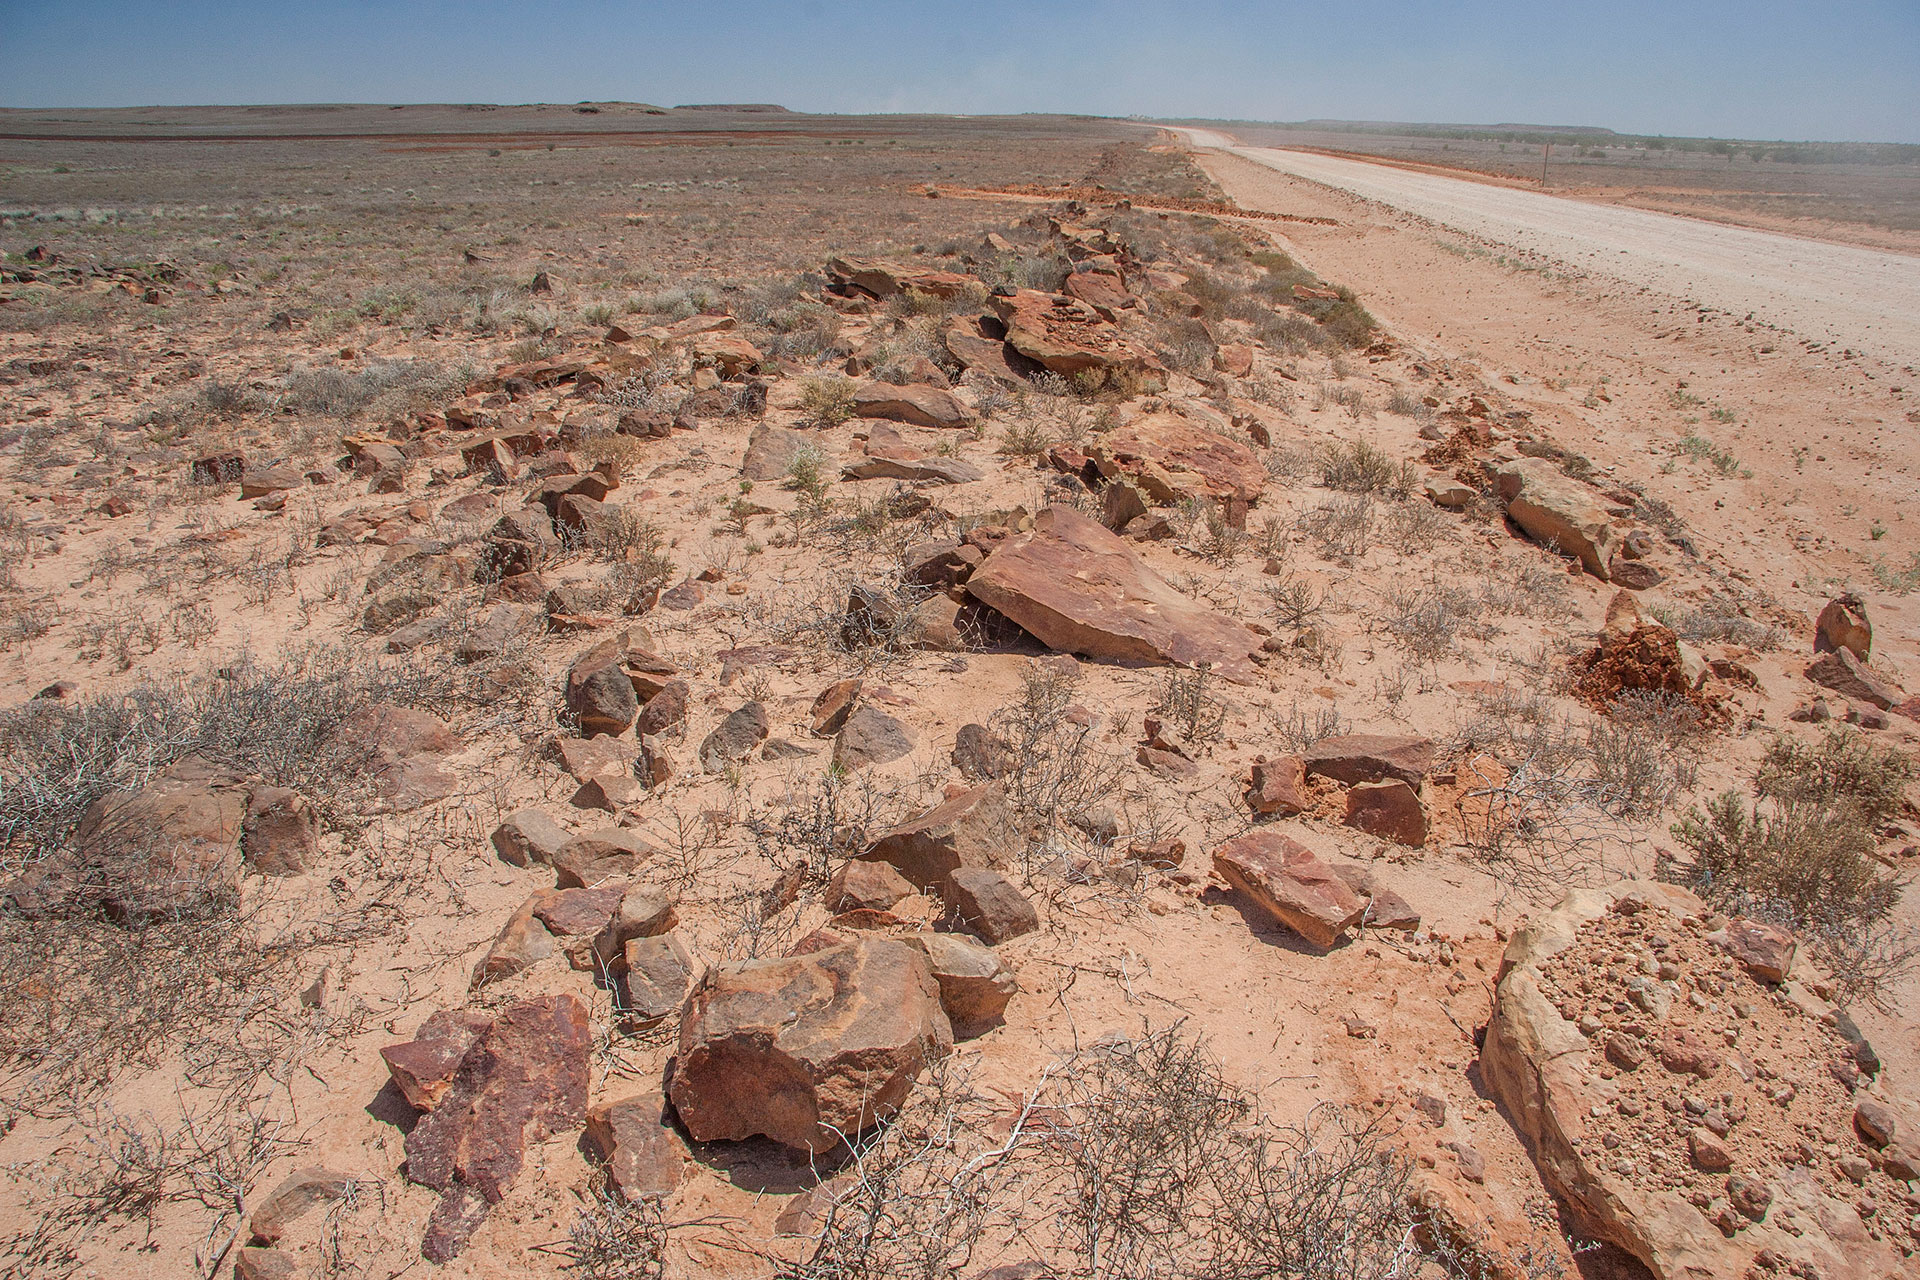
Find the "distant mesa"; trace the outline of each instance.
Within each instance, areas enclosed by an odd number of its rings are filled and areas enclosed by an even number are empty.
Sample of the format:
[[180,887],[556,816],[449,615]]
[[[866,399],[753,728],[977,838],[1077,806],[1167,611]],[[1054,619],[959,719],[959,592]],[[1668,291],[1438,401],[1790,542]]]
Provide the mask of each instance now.
[[790,114],[789,109],[777,104],[747,103],[721,104],[682,104],[672,109],[678,111],[692,111],[760,114]]

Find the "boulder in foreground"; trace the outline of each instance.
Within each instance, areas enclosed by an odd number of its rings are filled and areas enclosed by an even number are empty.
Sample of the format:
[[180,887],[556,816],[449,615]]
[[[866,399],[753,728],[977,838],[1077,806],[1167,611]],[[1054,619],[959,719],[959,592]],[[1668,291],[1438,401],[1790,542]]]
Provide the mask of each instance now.
[[1318,948],[1330,948],[1364,917],[1369,902],[1308,848],[1277,831],[1259,830],[1226,843],[1213,853],[1214,872],[1280,922]]

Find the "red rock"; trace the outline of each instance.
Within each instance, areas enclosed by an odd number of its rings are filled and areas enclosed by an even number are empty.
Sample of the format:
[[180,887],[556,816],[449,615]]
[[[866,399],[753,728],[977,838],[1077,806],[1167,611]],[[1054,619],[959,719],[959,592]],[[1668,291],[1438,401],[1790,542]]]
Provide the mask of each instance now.
[[960,429],[972,426],[978,420],[972,411],[948,390],[928,385],[899,386],[877,382],[866,382],[855,388],[853,406],[855,414],[864,418],[887,419],[926,427]]
[[677,1189],[684,1173],[686,1151],[666,1120],[664,1099],[658,1090],[594,1104],[585,1114],[585,1142],[600,1155],[613,1190],[628,1200],[668,1197]]
[[1814,646],[1816,654],[1846,649],[1863,662],[1869,658],[1873,629],[1860,596],[1850,593],[1832,599],[1822,610],[1817,619]]
[[1723,929],[1710,936],[1711,940],[1742,964],[1753,976],[1763,981],[1778,983],[1784,981],[1793,964],[1797,943],[1791,932],[1777,925],[1734,917]]
[[1246,344],[1222,344],[1218,349],[1215,358],[1216,367],[1233,377],[1246,378],[1252,375],[1254,352],[1252,347]]
[[836,257],[827,262],[827,273],[835,283],[844,286],[850,285],[880,300],[901,293],[923,293],[942,298],[955,298],[981,285],[972,277],[951,272],[914,267],[876,258],[860,257]]
[[942,889],[954,872],[964,867],[991,869],[1004,865],[1020,837],[1003,789],[995,782],[965,791],[880,836],[869,849],[859,855],[862,860],[889,864],[919,888]]
[[824,900],[827,909],[836,914],[859,909],[888,910],[914,891],[914,886],[887,863],[853,859],[842,863],[829,880]]
[[1432,764],[1433,746],[1429,740],[1416,736],[1357,734],[1322,739],[1303,752],[1303,763],[1308,774],[1328,777],[1350,785],[1398,779],[1417,789]]
[[303,796],[287,787],[255,786],[250,794],[242,831],[242,844],[249,866],[266,875],[297,875],[311,869],[318,852],[318,815],[312,804]]
[[1062,289],[1063,294],[1084,303],[1092,308],[1104,319],[1110,322],[1118,321],[1120,312],[1138,308],[1140,302],[1127,289],[1120,275],[1113,272],[1093,270],[1075,271],[1067,277]]
[[340,1199],[347,1194],[354,1180],[347,1175],[323,1168],[310,1166],[295,1170],[284,1179],[253,1210],[247,1223],[253,1242],[271,1245],[282,1239],[288,1227],[313,1209]]
[[439,1105],[468,1050],[491,1021],[482,1013],[465,1010],[455,1011],[441,1010],[429,1016],[417,1031],[414,1040],[380,1049],[392,1082],[410,1106],[421,1111],[430,1111]]
[[1883,710],[1893,709],[1904,701],[1905,693],[1875,673],[1857,658],[1850,649],[1840,648],[1822,655],[1806,668],[1805,675],[1815,683],[1834,690],[1851,699],[1867,703]]
[[715,965],[695,990],[684,1018],[667,1092],[686,1130],[698,1141],[735,1140],[761,1134],[806,1152],[822,1153],[896,1113],[924,1066],[950,1052],[953,1034],[926,956],[899,943],[871,936],[808,954]]
[[1037,911],[1025,894],[1006,876],[997,870],[962,866],[953,872],[942,889],[941,896],[954,923],[973,932],[990,944],[997,945],[1038,929]]
[[1135,394],[1164,388],[1166,371],[1152,355],[1134,346],[1095,309],[1076,299],[1022,289],[991,298],[991,305],[1007,329],[1007,344],[1024,356],[1051,371],[1068,376],[1083,375],[1097,387],[1119,382]]
[[1263,829],[1232,840],[1213,852],[1214,871],[1283,924],[1318,947],[1329,948],[1347,931],[1360,921],[1368,903],[1306,847],[1278,832]]
[[940,990],[940,1000],[957,1034],[975,1034],[1001,1021],[1012,996],[1020,990],[1017,979],[995,950],[963,935],[950,933],[921,933],[902,940],[925,954]]
[[1055,506],[1041,510],[1031,531],[1004,540],[966,581],[967,593],[1017,623],[1054,650],[1127,663],[1196,665],[1204,662],[1229,680],[1244,683],[1253,679],[1251,655],[1259,650],[1261,638],[1241,624],[1183,595],[1146,566],[1126,542],[1075,510]]
[[627,1020],[642,1026],[654,1024],[680,1011],[694,974],[693,958],[675,933],[670,931],[659,935],[632,938],[625,944],[622,1013]]
[[1304,765],[1298,756],[1285,756],[1269,761],[1257,762],[1252,767],[1246,799],[1253,812],[1260,816],[1289,816],[1303,812],[1307,799]]
[[[942,331],[942,342],[953,359],[966,369],[986,375],[1008,385],[1023,386],[1032,374],[1040,371],[1043,367],[1014,350],[1004,341],[1004,326],[990,317],[968,317],[951,319]],[[984,326],[992,326],[993,333],[984,332]]]
[[1395,778],[1380,782],[1357,783],[1347,793],[1345,821],[1346,825],[1393,842],[1412,847],[1423,847],[1427,834],[1427,817],[1419,795],[1404,781]]
[[1248,446],[1204,428],[1173,412],[1150,413],[1097,438],[1089,453],[1102,475],[1111,480],[1124,478],[1140,489],[1155,505],[1175,505],[1191,499],[1252,501],[1260,495],[1267,477],[1264,467]]
[[432,1260],[443,1261],[458,1254],[490,1206],[498,1202],[520,1172],[528,1144],[581,1125],[585,1117],[591,1037],[586,1007],[569,994],[525,1000],[500,1013],[469,1049],[439,1105],[422,1117],[405,1139],[408,1180],[444,1193],[421,1251]]
[[1720,1056],[1707,1041],[1697,1034],[1684,1028],[1669,1027],[1663,1033],[1655,1049],[1656,1054],[1665,1069],[1676,1074],[1692,1074],[1704,1079],[1709,1078],[1719,1070],[1721,1065]]
[[655,855],[659,850],[637,833],[621,828],[609,828],[573,838],[553,854],[552,864],[555,869],[557,887],[563,889],[593,885],[610,879],[627,877],[639,865]]

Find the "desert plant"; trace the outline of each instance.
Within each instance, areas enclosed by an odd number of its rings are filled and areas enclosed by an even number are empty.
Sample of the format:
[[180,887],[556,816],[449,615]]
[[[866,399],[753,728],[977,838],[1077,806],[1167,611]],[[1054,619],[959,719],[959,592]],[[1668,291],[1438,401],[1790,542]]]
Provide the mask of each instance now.
[[855,383],[850,379],[835,375],[822,375],[805,378],[801,384],[801,409],[804,420],[820,427],[838,426],[853,416]]

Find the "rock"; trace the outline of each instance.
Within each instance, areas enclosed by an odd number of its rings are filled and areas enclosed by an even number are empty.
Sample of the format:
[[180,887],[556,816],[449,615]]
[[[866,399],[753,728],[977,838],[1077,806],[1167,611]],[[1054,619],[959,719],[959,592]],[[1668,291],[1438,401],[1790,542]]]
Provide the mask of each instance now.
[[879,382],[863,382],[853,392],[853,410],[858,417],[891,420],[924,427],[959,429],[971,427],[978,420],[971,410],[950,391],[929,385],[898,386]]
[[405,1139],[408,1180],[443,1193],[421,1247],[429,1261],[444,1261],[457,1255],[490,1207],[501,1199],[521,1170],[527,1145],[581,1125],[585,1117],[591,1035],[586,1007],[569,994],[523,1000],[499,1014],[469,1049],[439,1105],[424,1115]]
[[1016,768],[1017,762],[1010,744],[982,724],[966,724],[957,731],[951,758],[964,777],[973,782],[983,782],[1005,777]]
[[666,1119],[664,1097],[657,1090],[595,1104],[586,1111],[584,1139],[600,1157],[613,1190],[627,1200],[664,1199],[677,1190],[684,1172],[685,1150]]
[[1898,705],[1906,698],[1902,691],[1870,670],[1850,649],[1840,648],[1823,654],[1805,669],[1805,675],[1814,683],[1833,690],[1849,698],[1886,710]]
[[491,661],[518,652],[525,642],[540,626],[540,612],[532,606],[504,602],[487,611],[477,622],[460,633],[451,650],[456,660],[468,664]]
[[846,478],[858,480],[891,479],[912,483],[926,483],[948,485],[968,483],[983,479],[985,473],[973,464],[960,459],[934,456],[913,459],[871,458],[844,466],[843,474]]
[[249,1219],[249,1231],[254,1242],[269,1245],[279,1243],[290,1225],[313,1209],[340,1199],[347,1194],[353,1182],[349,1176],[320,1167],[310,1166],[295,1170],[285,1178],[253,1211]]
[[897,1112],[924,1067],[950,1052],[953,1034],[926,956],[898,942],[866,936],[800,956],[718,964],[710,969],[689,1000],[669,1078],[668,1094],[682,1122],[696,1141],[738,1140],[759,1134],[810,1153],[823,1153]]
[[1035,518],[1032,531],[1005,539],[967,580],[966,591],[976,599],[1009,618],[1055,650],[1126,663],[1195,665],[1205,662],[1228,680],[1244,683],[1252,679],[1251,655],[1259,650],[1261,638],[1243,625],[1185,596],[1148,568],[1125,542],[1099,524],[1069,508],[1050,505]]
[[1201,427],[1177,413],[1161,412],[1144,415],[1127,424],[1097,437],[1089,452],[1102,476],[1110,480],[1125,480],[1158,506],[1176,505],[1190,500],[1251,502],[1259,497],[1268,476],[1264,467],[1248,446]]
[[925,954],[939,988],[941,1004],[958,1036],[973,1036],[1001,1021],[1012,996],[1019,992],[1019,982],[995,950],[963,935],[948,933],[921,933],[902,940]]
[[609,774],[625,774],[631,769],[636,753],[634,745],[622,740],[602,735],[590,739],[557,735],[543,744],[542,755],[557,764],[577,782]]
[[1257,762],[1252,767],[1245,799],[1256,816],[1291,816],[1304,811],[1307,801],[1304,765],[1298,756],[1284,756],[1274,760]]
[[1350,786],[1396,779],[1415,789],[1419,788],[1433,761],[1433,745],[1429,740],[1418,736],[1358,734],[1325,738],[1306,749],[1302,758],[1307,774],[1329,777]]
[[1381,782],[1365,782],[1356,784],[1347,792],[1345,820],[1346,825],[1393,842],[1412,847],[1423,847],[1427,834],[1427,817],[1419,795],[1404,781],[1394,778]]
[[238,482],[246,471],[246,460],[240,452],[226,452],[196,459],[190,463],[189,478],[191,483],[199,485],[219,485]]
[[1728,1196],[1733,1208],[1749,1220],[1756,1222],[1764,1220],[1773,1198],[1773,1193],[1767,1185],[1755,1178],[1736,1174],[1729,1178],[1727,1186]]
[[454,1076],[470,1047],[491,1022],[485,1014],[469,1010],[440,1010],[429,1017],[416,1032],[415,1040],[385,1047],[380,1052],[393,1083],[408,1104],[420,1112],[433,1111],[450,1087]]
[[836,285],[854,287],[880,300],[902,293],[922,293],[945,299],[957,298],[981,286],[973,277],[951,272],[918,268],[872,257],[835,257],[826,262],[827,274]]
[[1450,476],[1429,473],[1424,479],[1422,489],[1427,499],[1435,505],[1450,510],[1463,510],[1472,504],[1478,495],[1474,489]]
[[1693,1075],[1703,1079],[1711,1078],[1721,1067],[1721,1057],[1703,1037],[1685,1028],[1667,1027],[1662,1033],[1654,1051],[1662,1066],[1672,1074]]
[[573,838],[553,853],[552,860],[558,888],[563,889],[595,885],[610,879],[627,877],[639,865],[653,856],[658,851],[639,834],[620,828],[608,828]]
[[1484,1183],[1487,1170],[1485,1157],[1475,1146],[1464,1142],[1446,1141],[1440,1146],[1454,1155],[1457,1167],[1464,1178],[1476,1184]]
[[817,695],[810,709],[811,731],[816,737],[831,737],[839,732],[852,712],[863,683],[861,678],[853,677],[838,681],[828,686]]
[[639,712],[639,704],[631,681],[621,667],[626,638],[622,635],[599,642],[575,658],[566,676],[565,706],[588,736],[602,733],[618,736],[634,725]]
[[1763,981],[1775,983],[1784,982],[1793,965],[1797,943],[1791,932],[1777,925],[1735,917],[1724,928],[1709,936],[1711,940],[1732,956],[1755,977]]
[[715,368],[721,377],[731,379],[752,371],[765,360],[763,353],[751,343],[735,334],[720,332],[708,332],[693,337],[688,347],[696,365]]
[[997,945],[1038,929],[1039,920],[1033,904],[1007,876],[994,869],[962,866],[951,872],[941,893],[951,919],[957,924],[970,930],[990,944]]
[[888,910],[914,891],[914,886],[889,864],[851,859],[841,864],[829,880],[824,898],[825,909],[835,914],[856,910]]
[[849,715],[835,740],[833,759],[836,766],[850,772],[900,759],[910,754],[916,744],[912,731],[901,721],[870,706],[861,706]]
[[943,591],[964,583],[984,558],[979,549],[956,541],[945,539],[914,544],[902,556],[902,581]]
[[558,851],[573,838],[573,833],[562,827],[543,811],[532,809],[521,809],[509,816],[492,834],[491,842],[501,860],[513,866],[550,865]]
[[1815,654],[1836,652],[1844,648],[1863,663],[1869,658],[1872,639],[1872,629],[1863,601],[1857,594],[1847,593],[1833,599],[1821,610],[1816,623],[1814,647]]
[[682,679],[670,679],[665,682],[640,710],[634,726],[637,737],[658,737],[684,724],[688,713],[691,691],[688,682]]
[[318,852],[318,813],[304,796],[288,788],[263,785],[254,787],[250,795],[241,835],[242,848],[250,868],[268,875],[299,875],[312,868]]
[[620,1011],[630,1020],[641,1025],[656,1023],[677,1013],[683,1004],[694,974],[694,962],[678,936],[672,931],[655,936],[634,937],[625,944],[624,1002]]
[[1365,915],[1368,902],[1306,847],[1276,831],[1262,829],[1223,844],[1213,854],[1213,870],[1231,886],[1246,895],[1271,916],[1320,949],[1330,948]]
[[618,886],[541,890],[530,896],[511,914],[470,979],[470,989],[475,990],[518,973],[563,951],[574,969],[595,970],[593,941],[606,926],[620,902],[621,890]]
[[[633,767],[634,774],[643,785],[650,788],[662,785],[673,777],[675,770],[671,757],[664,744],[656,737],[649,735],[637,735],[636,741],[638,746]],[[646,715],[643,708],[642,719]]]
[[916,887],[942,891],[955,871],[964,868],[992,869],[1004,865],[1019,835],[1003,789],[997,783],[989,783],[963,792],[880,836],[859,859],[890,864]]
[[1136,395],[1165,388],[1166,371],[1153,356],[1130,343],[1115,326],[1087,304],[1076,299],[1022,288],[993,296],[989,303],[1006,328],[1006,345],[1050,371],[1070,377],[1078,375],[1093,389],[1114,384]]
[[1011,386],[1024,386],[1033,374],[1042,371],[1042,366],[1010,347],[1004,340],[1004,327],[994,317],[954,317],[941,331],[941,340],[952,360],[964,368]]
[[569,803],[573,808],[617,813],[626,808],[638,805],[644,797],[645,789],[638,778],[624,774],[608,774],[591,777],[584,781],[570,798]]
[[1883,1148],[1893,1141],[1897,1130],[1897,1123],[1892,1110],[1883,1103],[1871,1097],[1860,1097],[1856,1103],[1853,1115],[1853,1123],[1860,1136],[1873,1147]]
[[750,436],[741,467],[741,475],[748,480],[771,481],[784,478],[805,450],[819,448],[814,439],[806,433],[763,422],[755,426]]
[[641,885],[629,885],[620,897],[618,906],[602,931],[594,940],[593,949],[602,972],[618,974],[625,966],[627,944],[634,939],[655,937],[675,928],[678,922],[676,905],[661,889]]
[[1696,1127],[1690,1130],[1688,1137],[1689,1154],[1695,1166],[1706,1172],[1724,1172],[1730,1169],[1733,1163],[1732,1153],[1723,1141],[1711,1131],[1702,1127]]
[[703,741],[699,749],[699,758],[704,769],[710,773],[724,772],[729,765],[745,758],[768,737],[769,723],[765,708],[759,702],[749,702],[729,714]]
[[296,1259],[291,1255],[269,1247],[247,1246],[234,1251],[233,1280],[294,1280],[300,1273]]
[[1654,565],[1644,559],[1627,559],[1617,552],[1610,563],[1609,579],[1614,585],[1633,591],[1647,590],[1659,585],[1665,580],[1665,575]]
[[[1127,291],[1121,276],[1117,272],[1087,269],[1075,271],[1068,276],[1062,287],[1062,294],[1085,303],[1092,308],[1105,320],[1112,322],[1117,321],[1120,311],[1138,308],[1140,301]],[[1251,362],[1251,349],[1245,347],[1249,369]]]
[[1521,458],[1500,467],[1495,474],[1496,487],[1507,505],[1507,515],[1534,540],[1557,546],[1561,552],[1578,557],[1588,572],[1604,581],[1608,580],[1616,534],[1605,508],[1589,488],[1569,477],[1545,459]]

